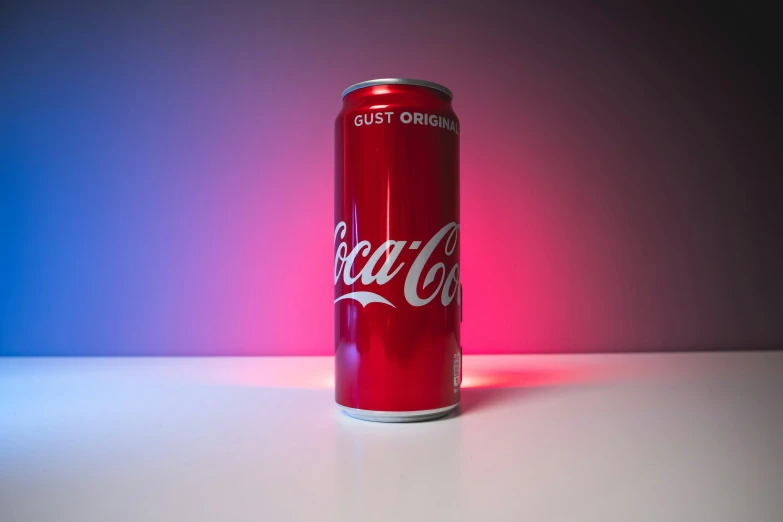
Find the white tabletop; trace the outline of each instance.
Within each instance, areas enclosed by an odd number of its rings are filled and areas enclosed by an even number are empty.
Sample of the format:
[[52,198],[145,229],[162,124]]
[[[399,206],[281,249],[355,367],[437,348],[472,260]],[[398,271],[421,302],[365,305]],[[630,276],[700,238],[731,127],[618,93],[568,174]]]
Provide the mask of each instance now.
[[395,425],[362,422],[339,413],[333,402],[332,358],[104,359],[0,359],[0,521],[280,521],[493,520],[568,521],[782,521],[783,512],[783,352],[559,356],[467,356],[461,413],[430,423]]

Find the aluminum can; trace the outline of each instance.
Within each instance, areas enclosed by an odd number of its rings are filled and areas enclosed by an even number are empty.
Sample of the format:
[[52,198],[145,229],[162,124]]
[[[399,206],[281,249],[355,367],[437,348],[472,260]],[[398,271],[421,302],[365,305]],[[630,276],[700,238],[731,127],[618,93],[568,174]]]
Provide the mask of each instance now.
[[335,389],[336,402],[347,415],[366,420],[392,422],[430,420],[447,414],[459,404],[462,362],[460,330],[462,311],[462,291],[460,281],[459,121],[452,107],[452,94],[447,88],[427,81],[393,78],[368,81],[348,87],[343,93],[343,106],[335,122],[335,225],[334,229]]

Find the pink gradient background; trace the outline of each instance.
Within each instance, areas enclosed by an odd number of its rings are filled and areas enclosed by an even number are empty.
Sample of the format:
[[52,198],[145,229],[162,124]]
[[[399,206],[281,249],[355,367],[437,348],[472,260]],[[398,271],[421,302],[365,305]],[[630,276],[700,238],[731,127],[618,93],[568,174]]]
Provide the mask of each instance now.
[[323,355],[333,353],[332,259],[333,120],[339,110],[341,89],[355,82],[380,77],[416,77],[442,83],[455,92],[454,107],[461,120],[463,339],[465,353],[647,350],[764,347],[782,342],[780,248],[767,229],[780,221],[770,175],[779,174],[778,123],[759,101],[774,91],[755,76],[739,70],[737,57],[719,53],[705,36],[671,18],[579,8],[489,6],[485,3],[448,3],[434,8],[418,3],[328,5],[311,1],[286,3],[287,7],[187,7],[168,2],[119,11],[96,7],[74,10],[13,8],[6,19],[0,72],[7,80],[4,125],[13,139],[3,176],[3,274],[0,289],[0,354],[109,355]]

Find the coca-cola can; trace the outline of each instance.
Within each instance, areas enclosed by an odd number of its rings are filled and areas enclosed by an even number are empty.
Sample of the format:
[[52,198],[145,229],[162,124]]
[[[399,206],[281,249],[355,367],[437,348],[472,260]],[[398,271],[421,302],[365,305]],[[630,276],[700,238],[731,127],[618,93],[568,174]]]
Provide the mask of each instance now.
[[452,107],[452,93],[443,86],[425,81],[395,78],[368,81],[353,85],[343,92],[343,106],[335,123],[335,214],[334,245],[336,402],[347,415],[365,420],[395,422],[427,420],[446,415],[459,404],[462,361],[460,335],[462,296],[460,281],[460,260],[459,121]]

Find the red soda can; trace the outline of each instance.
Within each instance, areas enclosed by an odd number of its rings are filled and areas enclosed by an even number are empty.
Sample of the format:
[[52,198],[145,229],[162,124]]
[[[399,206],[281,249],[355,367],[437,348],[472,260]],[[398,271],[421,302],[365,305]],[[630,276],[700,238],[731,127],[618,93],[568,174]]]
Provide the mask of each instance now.
[[459,258],[460,201],[459,184],[459,123],[451,105],[452,95],[447,88],[431,82],[407,79],[379,79],[353,85],[343,92],[343,106],[335,123],[335,216],[334,243],[336,403],[350,416],[366,420],[392,422],[428,420],[448,414],[460,401],[461,365],[460,323],[462,306]]

